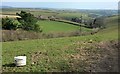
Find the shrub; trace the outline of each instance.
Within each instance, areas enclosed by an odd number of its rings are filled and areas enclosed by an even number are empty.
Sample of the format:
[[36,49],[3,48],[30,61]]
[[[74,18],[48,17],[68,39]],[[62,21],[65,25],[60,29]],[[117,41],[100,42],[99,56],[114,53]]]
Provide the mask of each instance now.
[[25,30],[30,31],[31,30],[32,31],[41,32],[43,30],[41,30],[39,25],[37,24],[35,23],[37,23],[37,19],[35,18],[33,14],[22,11],[20,13],[16,13],[17,15],[21,17],[22,18],[17,18],[17,19],[21,24],[21,28]]
[[7,17],[6,18],[2,18],[2,27],[3,29],[12,30],[16,30],[19,24],[13,19],[11,19]]

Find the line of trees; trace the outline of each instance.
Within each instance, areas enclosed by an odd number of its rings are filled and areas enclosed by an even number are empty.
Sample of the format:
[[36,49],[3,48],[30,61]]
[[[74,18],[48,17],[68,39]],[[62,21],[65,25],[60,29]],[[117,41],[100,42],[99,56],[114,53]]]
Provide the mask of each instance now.
[[85,22],[83,23],[89,28],[102,28],[100,29],[105,28],[104,19],[105,18],[96,18],[94,19],[88,20]]
[[85,24],[86,27],[91,28],[105,28],[104,19],[105,18],[99,17],[101,18],[96,18],[87,20],[83,20],[82,15],[81,17],[77,18],[79,17],[72,18],[71,21],[79,23],[81,23]]
[[72,18],[71,21],[79,23],[82,23],[83,19],[82,20],[82,15],[81,17],[77,18],[79,17]]

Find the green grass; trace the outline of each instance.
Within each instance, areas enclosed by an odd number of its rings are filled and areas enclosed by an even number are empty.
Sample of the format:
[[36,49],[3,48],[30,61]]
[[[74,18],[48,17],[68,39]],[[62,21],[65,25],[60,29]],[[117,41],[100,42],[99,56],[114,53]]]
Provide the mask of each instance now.
[[[46,39],[22,41],[8,42],[3,42],[3,49],[2,54],[4,54],[3,57],[3,61],[2,59],[3,65],[3,71],[14,72],[20,72],[24,71],[27,72],[32,71],[30,72],[41,71],[73,71],[84,71],[84,68],[86,65],[85,61],[80,61],[76,59],[76,60],[72,58],[71,59],[71,55],[75,55],[81,53],[81,52],[75,49],[79,48],[84,47],[90,48],[90,51],[93,52],[93,50],[91,48],[94,48],[94,46],[92,47],[88,45],[83,46],[82,44],[84,44],[81,42],[89,42],[89,40],[96,41],[94,42],[106,41],[113,40],[117,40],[117,34],[115,33],[109,33],[111,32],[107,33],[100,34],[78,37],[70,37],[62,38]],[[11,65],[14,61],[14,56],[21,55],[23,55],[24,53],[27,57],[27,65],[23,67],[10,67]],[[33,60],[37,62],[38,63],[32,64],[31,58],[32,59],[31,55],[37,55],[35,58],[37,58],[37,60],[35,59]],[[79,62],[78,61],[82,63],[78,65],[82,67],[73,66],[69,65],[71,61],[73,61],[73,65],[77,65],[75,63]],[[97,51],[96,48],[94,52],[98,53],[98,49]],[[40,52],[42,53],[40,54],[36,54]],[[79,45],[77,44],[80,43]],[[94,54],[95,56],[95,53]]]
[[43,32],[56,32],[56,31],[60,32],[71,31],[78,30],[79,28],[79,26],[75,26],[73,25],[60,22],[52,21],[40,21],[38,22],[43,30]]
[[[106,18],[105,21],[106,28],[99,32],[98,35],[101,34],[106,34],[110,37],[111,37],[115,34],[119,35],[118,34],[118,16],[111,16],[113,17]],[[114,34],[110,36],[109,34]]]
[[[58,38],[48,39],[43,39],[31,40],[21,41],[7,42],[3,42],[2,54],[4,54],[3,57],[2,63],[3,65],[3,72],[38,72],[43,72],[48,71],[46,72],[57,71],[78,71],[83,72],[89,64],[88,64],[86,60],[76,59],[72,58],[74,57],[78,58],[76,57],[80,54],[85,54],[89,52],[89,54],[93,54],[96,58],[97,54],[102,54],[100,53],[105,51],[102,49],[97,49],[99,48],[95,46],[95,44],[102,41],[106,41],[117,40],[118,38],[118,33],[117,29],[113,30],[113,29],[106,28],[105,30],[101,31],[98,33],[94,35],[73,37]],[[22,67],[10,67],[13,65],[11,65],[14,61],[14,56],[21,55],[23,55],[24,53],[27,57],[27,65]],[[30,56],[35,55],[34,60],[37,63],[33,64],[32,63],[31,59],[34,59]],[[88,44],[83,43],[85,42],[89,42],[91,39],[93,42],[94,43],[90,45]],[[88,61],[90,60],[94,61],[96,60],[88,59]],[[83,59],[86,57],[87,60],[87,56],[84,56]],[[82,48],[84,49],[80,49],[80,51],[77,49]],[[84,52],[85,51],[87,52]]]
[[74,13],[67,12],[69,13],[65,12],[67,13],[61,13],[57,15],[57,17],[61,17],[61,18],[70,20],[74,17],[75,18],[76,17],[80,18],[82,15],[83,19],[90,19],[92,18],[88,17],[88,14],[84,13],[82,13],[78,12],[80,13],[76,12],[77,13],[73,12]]
[[[94,56],[94,58],[96,58],[97,54],[102,54],[100,53],[105,51],[103,50],[105,49],[99,48],[96,46],[95,46],[97,43],[105,41],[118,40],[118,33],[117,24],[114,19],[115,18],[111,17],[107,19],[106,20],[105,24],[110,26],[96,34],[92,35],[85,36],[71,37],[58,38],[48,39],[41,39],[31,40],[21,41],[7,42],[3,42],[2,45],[3,45],[2,52],[3,55],[2,60],[3,68],[3,72],[42,72],[46,72],[44,71],[50,72],[57,71],[55,72],[64,71],[78,71],[82,72],[86,70],[87,69],[85,68],[90,66],[90,64],[86,62],[90,62],[91,59],[94,64],[94,61],[96,61],[96,59],[92,59],[87,57],[90,55],[86,56],[86,54],[95,55]],[[79,29],[79,27],[69,24],[59,22],[51,21],[41,21],[37,23],[40,24],[43,29],[43,32],[47,32],[56,31],[54,32],[61,31],[71,31]],[[20,55],[24,55],[24,53],[27,57],[27,65],[22,67],[17,67],[12,65],[13,62],[14,64],[14,57]],[[92,39],[92,43],[90,45],[89,41],[91,41]],[[34,63],[34,64],[31,63],[35,62]]]
[[[61,22],[51,21],[40,21],[36,24],[40,24],[40,26],[42,29],[44,33],[53,32],[70,32],[79,30],[79,28],[81,27],[70,24]],[[90,29],[84,28],[82,26],[82,30],[85,31],[90,31]]]
[[54,10],[50,10],[38,9],[26,9],[28,8],[23,9],[21,8],[17,9],[13,8],[12,9],[8,8],[10,9],[3,9],[1,14],[0,12],[0,14],[9,15],[16,15],[16,13],[20,13],[21,10],[32,13],[33,14],[35,15],[33,16],[40,16],[38,15],[48,16],[46,17],[51,16],[56,16],[56,17],[65,19],[72,20],[70,19],[74,17],[78,17],[78,18],[82,16],[83,16],[83,19],[91,19],[88,15],[87,13],[74,12],[67,10],[70,12],[56,10],[52,9]]

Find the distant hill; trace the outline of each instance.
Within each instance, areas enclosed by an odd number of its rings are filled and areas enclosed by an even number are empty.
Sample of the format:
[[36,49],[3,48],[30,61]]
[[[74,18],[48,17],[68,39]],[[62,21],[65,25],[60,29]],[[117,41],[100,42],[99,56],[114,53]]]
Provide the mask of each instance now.
[[14,7],[8,6],[0,6],[0,8],[12,8]]

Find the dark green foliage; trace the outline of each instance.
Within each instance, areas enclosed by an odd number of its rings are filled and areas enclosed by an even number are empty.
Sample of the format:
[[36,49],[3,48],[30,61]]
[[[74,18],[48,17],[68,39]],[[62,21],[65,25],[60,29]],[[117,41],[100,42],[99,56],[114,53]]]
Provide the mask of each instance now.
[[12,30],[16,30],[18,26],[18,22],[17,24],[14,19],[11,19],[7,17],[6,18],[2,18],[2,29]]
[[85,22],[83,23],[89,28],[105,28],[104,19],[105,18],[94,18],[96,19],[92,19],[88,20]]
[[49,16],[48,19],[54,21],[55,21],[55,17],[53,16]]
[[72,18],[71,21],[79,23],[82,23],[82,16],[79,18],[75,17],[77,18]]
[[104,19],[105,18],[98,18],[94,19],[93,23],[93,27],[95,28],[99,27],[97,28],[105,28]]
[[89,28],[93,28],[93,20],[90,19],[90,20],[85,21],[84,24]]
[[21,17],[22,18],[17,18],[17,19],[21,24],[21,28],[25,30],[30,31],[31,30],[32,31],[41,32],[40,28],[38,24],[35,23],[37,23],[37,19],[35,18],[33,14],[22,11],[20,13],[16,13],[17,15]]

